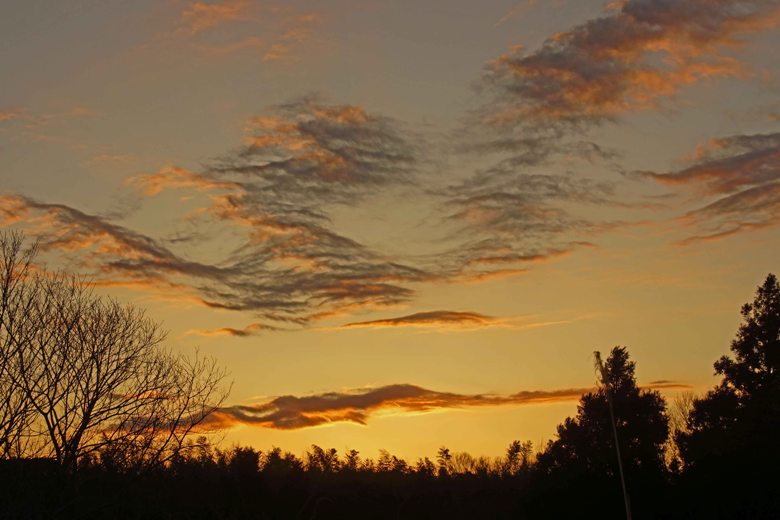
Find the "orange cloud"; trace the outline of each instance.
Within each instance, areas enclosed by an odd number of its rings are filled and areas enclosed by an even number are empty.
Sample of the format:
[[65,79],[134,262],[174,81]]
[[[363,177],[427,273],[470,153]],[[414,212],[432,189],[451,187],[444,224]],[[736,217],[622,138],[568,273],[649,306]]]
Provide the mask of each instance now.
[[20,112],[17,110],[0,110],[0,122],[14,120],[20,117]]
[[148,196],[154,196],[165,190],[180,188],[192,188],[203,191],[230,189],[236,189],[240,187],[239,184],[230,182],[213,180],[203,175],[194,173],[179,167],[173,166],[166,166],[156,173],[152,174],[146,174],[129,177],[125,182],[126,184],[138,187]]
[[663,173],[644,172],[640,175],[646,175],[663,184],[674,186],[688,185],[701,189],[707,194],[727,194],[746,188],[780,180],[780,132],[768,134],[737,135],[710,140],[698,146],[694,155],[692,165],[679,171]]
[[693,210],[677,220],[684,225],[700,229],[702,232],[679,241],[677,245],[689,245],[697,242],[723,239],[745,231],[753,231],[777,226],[780,221],[780,180],[748,189],[723,197],[712,202],[703,207]]
[[[116,217],[91,214],[63,204],[44,203],[20,196],[8,199],[0,214],[3,222],[22,222],[31,234],[41,238],[42,249],[60,251],[81,271],[107,285],[151,289],[163,279],[171,283],[168,293],[185,292],[189,301],[215,308],[247,312],[266,323],[302,326],[356,311],[400,308],[414,298],[419,282],[478,280],[521,273],[531,264],[546,261],[583,244],[561,235],[595,227],[556,208],[547,200],[602,203],[611,187],[562,175],[528,175],[496,187],[473,181],[452,189],[452,206],[467,213],[472,210],[489,215],[478,222],[478,232],[464,235],[490,238],[464,243],[462,237],[447,237],[452,248],[437,255],[385,254],[335,231],[332,216],[335,209],[354,206],[377,194],[419,183],[425,142],[396,120],[353,105],[330,105],[311,97],[286,102],[249,121],[245,143],[195,172],[174,166],[130,178],[125,182],[150,198],[169,189],[205,193],[206,205],[182,216],[194,231],[172,238],[159,237],[122,226]],[[405,326],[474,328],[490,326],[523,327],[547,325],[502,320],[475,314],[438,311],[349,326]],[[248,337],[270,328],[254,325],[190,331],[194,334]],[[219,239],[219,248],[197,247],[179,249],[180,244]],[[193,250],[210,253],[204,258],[193,256]]]
[[195,329],[185,332],[189,335],[195,335],[207,337],[227,336],[240,337],[248,337],[257,335],[262,332],[267,331],[279,331],[284,329],[261,323],[252,323],[241,329],[225,327],[214,329]]
[[[62,128],[65,123],[69,123],[73,120],[95,116],[96,112],[90,107],[78,105],[55,111],[34,111],[24,108],[0,110],[0,123],[6,122],[13,127],[16,134],[23,139],[35,142],[54,142],[63,144],[79,149],[83,146],[75,141]],[[0,131],[10,131],[1,128]]]
[[29,130],[35,130],[47,126],[56,121],[82,118],[95,116],[98,113],[93,109],[87,106],[78,105],[60,111],[39,113],[25,113],[23,118],[25,122],[25,127]]
[[197,45],[197,48],[202,51],[207,55],[214,56],[230,54],[247,50],[264,49],[268,44],[264,39],[258,36],[247,36],[247,37],[231,42],[219,45]]
[[205,30],[227,22],[243,20],[248,18],[248,8],[250,5],[248,0],[228,0],[230,1],[209,3],[199,1],[191,4],[182,12],[180,22],[182,26],[188,33],[193,35]]
[[469,283],[480,283],[488,281],[509,278],[526,274],[530,271],[530,269],[524,268],[512,268],[508,269],[494,269],[465,273],[450,280],[450,281],[468,284]]
[[677,219],[677,223],[696,229],[695,234],[677,242],[678,245],[689,245],[697,242],[719,240],[746,231],[752,231],[776,226],[780,218],[780,133],[737,135],[711,140],[697,147],[690,166],[677,171],[663,173],[639,172],[637,176],[649,178],[671,187],[689,187],[704,195],[704,204]]
[[585,126],[611,120],[623,113],[658,107],[661,101],[672,97],[683,87],[711,78],[744,74],[744,66],[724,50],[740,45],[740,39],[775,26],[780,18],[780,6],[774,1],[756,0],[736,3],[713,0],[681,0],[673,2],[658,0],[629,0],[615,4],[609,13],[551,37],[536,52],[528,53],[519,48],[489,63],[486,81],[496,89],[496,102],[487,108],[482,122],[497,126],[516,126],[545,131],[558,125]]
[[771,227],[772,225],[767,222],[755,224],[749,223],[737,223],[730,229],[718,232],[714,232],[710,234],[691,236],[675,242],[675,245],[682,246],[686,246],[701,242],[715,242],[738,234],[742,232],[759,230]]
[[420,327],[445,327],[468,328],[479,328],[503,325],[500,320],[474,312],[464,312],[440,310],[436,311],[421,312],[394,318],[350,323],[343,325],[342,328],[368,327],[374,328],[407,326]]
[[0,195],[0,227],[6,227],[14,224],[25,218],[28,212],[27,208],[23,201],[17,197],[8,195]]
[[[322,18],[318,13],[300,11],[296,8],[281,4],[277,5],[243,0],[227,0],[213,3],[196,2],[188,6],[182,13],[178,22],[178,28],[169,36],[186,41],[191,47],[209,56],[216,56],[247,51],[257,52],[264,62],[293,60],[297,58],[302,47],[314,38],[314,29],[322,22]],[[231,23],[230,31],[217,29]]]
[[467,330],[473,330],[492,327],[510,328],[516,330],[523,330],[565,324],[582,319],[587,319],[593,317],[589,315],[576,318],[563,320],[540,320],[535,316],[519,316],[499,319],[474,312],[443,311],[436,311],[422,312],[394,318],[348,323],[338,328],[352,328],[361,327],[376,328],[399,327],[418,327],[444,330],[448,329]]
[[[418,413],[444,409],[496,406],[514,406],[573,401],[579,399],[584,393],[595,391],[593,387],[535,391],[522,391],[508,395],[478,394],[461,394],[435,391],[408,384],[398,384],[369,389],[348,392],[335,392],[301,397],[293,396],[281,396],[264,403],[231,406],[219,409],[208,418],[208,425],[226,427],[244,424],[279,429],[296,429],[343,422],[366,424],[370,416],[381,412],[406,413]],[[659,381],[643,387],[647,389],[688,389],[689,385],[666,381]]]

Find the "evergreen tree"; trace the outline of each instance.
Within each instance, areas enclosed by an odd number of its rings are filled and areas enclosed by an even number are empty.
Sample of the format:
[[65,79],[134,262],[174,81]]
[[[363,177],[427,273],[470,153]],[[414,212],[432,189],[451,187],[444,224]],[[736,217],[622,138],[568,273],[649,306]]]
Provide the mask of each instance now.
[[780,501],[776,498],[777,470],[780,459],[780,448],[777,440],[780,433],[780,285],[774,274],[769,274],[763,284],[758,288],[753,302],[745,304],[741,310],[743,321],[731,346],[733,357],[723,356],[714,365],[715,373],[722,376],[722,381],[701,399],[695,400],[689,417],[686,431],[679,432],[676,439],[685,466],[688,484],[705,495],[722,491],[735,499],[731,501],[737,509],[726,512],[719,510],[718,514],[759,516],[780,513]]
[[558,426],[556,440],[548,442],[544,451],[538,455],[537,462],[535,505],[540,508],[536,513],[547,517],[576,515],[581,516],[620,517],[625,514],[608,397],[612,399],[619,446],[629,494],[635,511],[652,517],[661,507],[658,497],[662,493],[665,480],[665,472],[663,447],[668,435],[668,422],[665,402],[657,391],[641,390],[636,383],[634,362],[630,361],[626,347],[614,347],[605,363],[603,385],[596,391],[583,395],[578,406],[577,417],[568,418]]
[[627,471],[646,471],[661,472],[663,468],[663,446],[668,433],[668,420],[665,414],[665,402],[657,391],[639,390],[635,378],[635,363],[629,360],[628,351],[623,347],[614,347],[606,361],[607,382],[596,391],[582,396],[576,418],[567,418],[557,429],[559,439],[549,442],[544,452],[537,458],[541,471],[550,472],[558,468],[567,468],[578,471],[603,475],[617,475],[618,470],[607,396],[607,385],[612,394],[616,424],[623,462]]

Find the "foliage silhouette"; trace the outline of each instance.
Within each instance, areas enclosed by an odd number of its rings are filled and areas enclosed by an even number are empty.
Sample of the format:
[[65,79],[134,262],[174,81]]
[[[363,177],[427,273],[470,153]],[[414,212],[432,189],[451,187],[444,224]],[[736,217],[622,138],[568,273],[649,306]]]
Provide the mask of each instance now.
[[780,500],[777,493],[777,469],[780,464],[780,445],[777,438],[780,433],[780,285],[774,274],[769,274],[763,284],[758,287],[753,302],[744,304],[741,310],[743,321],[730,347],[734,357],[722,356],[714,365],[715,373],[722,376],[722,381],[703,398],[694,400],[685,431],[678,432],[676,439],[685,468],[685,481],[692,495],[703,498],[714,492],[728,493],[732,498],[725,509],[722,504],[712,510],[712,515],[729,516],[774,517],[780,513]]
[[[572,495],[572,501],[557,500],[558,514],[565,515],[575,512],[569,509],[575,503],[582,507],[584,496],[591,496],[591,503],[598,503],[598,510],[620,517],[623,503],[618,472],[618,464],[611,424],[608,399],[605,386],[585,395],[581,398],[576,417],[566,419],[558,428],[557,440],[549,441],[542,453],[537,456],[536,480],[552,501],[553,495]],[[652,493],[659,493],[663,485],[665,472],[663,448],[668,434],[668,420],[665,413],[665,402],[657,391],[639,390],[635,377],[635,363],[630,361],[626,347],[614,347],[605,362],[605,376],[612,393],[616,426],[629,493],[635,510],[649,512],[654,509]]]

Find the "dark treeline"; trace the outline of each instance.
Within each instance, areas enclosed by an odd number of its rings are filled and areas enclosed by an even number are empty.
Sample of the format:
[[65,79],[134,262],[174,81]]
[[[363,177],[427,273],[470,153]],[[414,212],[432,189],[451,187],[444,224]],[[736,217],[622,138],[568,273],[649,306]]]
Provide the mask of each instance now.
[[70,277],[34,274],[29,266],[35,250],[23,251],[21,236],[3,235],[0,320],[0,518],[626,518],[615,439],[616,435],[632,518],[780,518],[780,428],[780,283],[771,273],[757,290],[754,300],[742,307],[742,323],[731,345],[731,356],[723,356],[713,365],[721,382],[703,396],[687,394],[668,404],[658,392],[637,387],[634,363],[625,347],[614,347],[601,365],[599,389],[581,397],[576,415],[559,424],[556,438],[539,447],[514,440],[500,458],[475,457],[443,447],[429,457],[408,461],[382,450],[377,458],[313,446],[302,457],[277,448],[219,447],[204,434],[205,419],[225,398],[223,374],[210,360],[180,358],[161,348],[162,337],[155,325],[133,309],[96,296]]

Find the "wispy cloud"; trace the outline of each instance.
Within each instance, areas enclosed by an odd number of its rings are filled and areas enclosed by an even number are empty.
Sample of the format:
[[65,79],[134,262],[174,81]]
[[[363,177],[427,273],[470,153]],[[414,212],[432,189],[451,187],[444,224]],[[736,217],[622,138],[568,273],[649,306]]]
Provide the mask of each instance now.
[[339,328],[381,328],[412,327],[443,331],[452,330],[477,330],[487,328],[510,328],[516,330],[522,330],[545,327],[570,323],[577,320],[590,318],[592,316],[586,316],[570,319],[543,319],[537,316],[526,315],[501,318],[493,317],[471,311],[457,311],[440,310],[421,312],[397,317],[347,323]]
[[408,129],[403,129],[400,123],[390,118],[369,113],[359,106],[343,105],[326,105],[311,96],[275,107],[270,114],[251,119],[245,146],[231,155],[224,157],[212,170],[217,176],[238,175],[251,180],[263,181],[264,192],[291,201],[299,194],[304,199],[316,198],[327,201],[343,202],[381,186],[398,185],[413,181],[411,174],[417,167],[419,148]]
[[[473,115],[463,132],[469,152],[498,156],[495,167],[474,175],[474,182],[487,183],[497,195],[503,192],[501,179],[541,167],[570,170],[569,163],[574,161],[586,166],[597,164],[604,171],[619,171],[616,152],[604,148],[588,139],[590,131],[599,126],[621,120],[624,115],[646,110],[664,110],[671,107],[682,88],[718,78],[733,76],[746,77],[751,73],[737,57],[739,48],[756,33],[776,26],[780,20],[780,6],[775,0],[753,0],[735,3],[712,0],[628,0],[613,3],[603,15],[551,36],[536,50],[518,46],[488,63],[479,88],[484,103]],[[562,213],[550,214],[550,220],[561,222]],[[541,175],[551,175],[551,182],[557,175],[544,171]]]
[[97,113],[93,108],[82,105],[76,105],[62,110],[41,112],[32,112],[27,110],[18,112],[16,119],[20,119],[25,123],[25,127],[29,130],[41,129],[51,124],[56,121],[94,117]]
[[686,188],[694,191],[699,201],[703,199],[705,204],[688,212],[678,220],[687,226],[695,229],[694,234],[678,242],[685,245],[701,241],[722,239],[741,232],[776,226],[780,215],[780,133],[737,135],[711,140],[699,147],[689,166],[679,170],[663,173],[639,172],[638,175],[654,179],[660,183],[677,188]]
[[594,226],[588,219],[575,217],[564,206],[569,203],[592,204],[610,204],[615,187],[610,183],[564,175],[532,174],[516,173],[499,180],[494,176],[481,182],[479,174],[461,185],[451,187],[451,197],[448,203],[455,210],[448,218],[459,221],[468,226],[491,231],[498,234],[527,238],[542,238],[547,244],[551,236],[562,235],[571,230],[585,230]]
[[323,18],[319,13],[303,11],[289,5],[277,2],[251,2],[247,0],[226,0],[228,1],[206,3],[200,1],[189,4],[180,14],[176,29],[165,37],[174,41],[185,42],[193,48],[209,56],[220,56],[246,51],[256,52],[259,56],[258,62],[285,61],[297,59],[303,46],[315,39],[315,29],[322,24]]
[[[179,216],[181,225],[193,230],[171,240],[122,225],[121,216],[97,215],[67,205],[43,202],[20,195],[7,195],[3,220],[25,224],[47,249],[63,251],[76,267],[102,284],[138,288],[169,288],[169,295],[214,308],[250,313],[260,326],[191,331],[196,334],[247,337],[275,327],[303,327],[342,315],[408,305],[422,282],[476,282],[525,273],[534,266],[594,245],[589,237],[621,223],[587,217],[588,210],[618,205],[614,183],[581,178],[571,174],[516,172],[516,163],[501,163],[434,194],[426,189],[431,162],[424,138],[402,122],[358,106],[330,104],[311,96],[275,106],[248,120],[243,143],[195,171],[172,165],[128,178],[125,185],[135,188],[141,205],[173,191],[189,200],[187,211]],[[436,234],[440,250],[420,255],[413,252],[392,254],[360,242],[338,229],[332,216],[382,197],[402,196],[412,188],[432,203],[439,202],[442,217],[429,234]],[[409,326],[474,328],[492,326],[527,326],[473,312],[434,311],[362,323],[351,320],[349,327]],[[584,141],[578,144],[582,156],[608,157],[611,153]],[[199,256],[193,250],[211,252]]]
[[0,109],[0,122],[9,121],[17,119],[21,115],[19,110],[9,109]]
[[[365,424],[371,416],[382,412],[401,413],[418,413],[444,409],[497,406],[513,406],[572,401],[579,399],[582,394],[595,390],[591,388],[578,388],[547,390],[523,391],[508,395],[480,394],[461,394],[435,391],[409,384],[397,384],[375,388],[358,390],[350,392],[336,392],[307,396],[282,396],[263,403],[226,407],[220,409],[210,416],[211,423],[226,427],[244,424],[270,428],[289,430],[345,422]],[[691,386],[667,381],[662,381],[643,387],[647,389],[685,389]]]
[[131,186],[140,188],[145,196],[154,196],[166,190],[185,188],[193,188],[200,191],[236,190],[241,188],[238,183],[215,180],[203,175],[192,172],[176,166],[166,166],[155,173],[135,175],[126,179],[125,184]]
[[230,1],[208,3],[199,1],[191,3],[182,11],[180,21],[180,30],[192,35],[196,34],[204,30],[229,22],[248,19],[250,16],[249,12],[250,2],[247,0],[228,0]]
[[[619,121],[626,113],[669,108],[682,88],[725,76],[746,76],[750,73],[736,57],[740,46],[757,32],[776,26],[780,18],[780,4],[772,0],[754,0],[736,3],[712,0],[629,0],[612,3],[604,14],[550,37],[537,49],[516,48],[488,63],[479,91],[483,102],[462,132],[463,150],[494,166],[477,170],[464,181],[450,186],[446,193],[447,221],[464,233],[482,237],[463,250],[473,252],[472,264],[490,257],[496,262],[538,255],[541,259],[595,240],[591,237],[636,221],[630,210],[639,208],[619,172],[619,153],[592,141],[590,131],[603,124]],[[498,269],[488,266],[475,279],[522,273],[526,266],[519,263]],[[669,183],[705,173],[689,171],[659,179]],[[749,177],[772,174],[751,170]],[[753,162],[764,160],[755,149]],[[520,3],[514,7],[521,10],[531,3]],[[733,168],[735,183],[741,174]],[[751,167],[746,161],[742,173]]]
[[[430,278],[425,272],[385,260],[356,243],[317,226],[292,224],[289,230],[310,241],[298,244],[293,237],[249,243],[231,254],[221,263],[208,263],[191,260],[174,253],[158,240],[113,223],[103,217],[86,213],[66,205],[43,203],[19,196],[2,196],[3,225],[22,224],[39,239],[44,250],[58,250],[79,262],[81,269],[103,283],[127,286],[177,286],[183,283],[199,296],[199,302],[210,307],[253,312],[268,319],[301,324],[320,318],[344,307],[392,305],[408,301],[414,292],[396,283]],[[294,241],[287,246],[287,239]]]
[[575,128],[603,123],[627,112],[658,107],[661,102],[674,96],[682,87],[714,77],[742,74],[742,64],[723,50],[739,45],[740,39],[777,25],[780,7],[774,0],[755,0],[735,3],[712,0],[626,0],[606,15],[592,20],[549,38],[540,49],[531,52],[518,48],[494,60],[488,67],[485,82],[496,94],[495,102],[486,109],[483,122],[498,126],[522,126],[537,133],[563,127]]
[[689,212],[680,219],[683,223],[694,227],[700,230],[698,234],[690,236],[677,243],[681,245],[688,245],[696,242],[722,239],[746,231],[752,231],[777,226],[780,219],[780,182],[773,182],[735,193],[717,200],[703,207]]
[[767,134],[735,135],[711,140],[698,147],[694,159],[693,164],[681,170],[662,173],[645,172],[641,173],[669,186],[690,186],[709,195],[726,194],[780,180],[780,133]]
[[442,327],[471,328],[481,328],[501,325],[502,321],[476,312],[440,310],[436,311],[421,312],[398,317],[344,324],[342,328],[369,327],[374,328],[407,326],[420,327]]
[[229,327],[225,327],[213,329],[193,329],[186,332],[187,335],[195,335],[207,337],[229,336],[242,338],[256,336],[264,332],[271,331],[279,331],[283,329],[262,323],[253,323],[239,329]]
[[322,17],[314,13],[297,13],[286,18],[286,22],[283,30],[267,49],[263,56],[263,62],[288,61],[297,59],[296,52],[301,46],[312,40],[315,28],[322,23]]
[[100,281],[140,285],[164,280],[189,286],[205,306],[250,312],[266,319],[301,325],[347,309],[376,308],[408,302],[415,293],[407,284],[433,279],[439,275],[380,253],[332,230],[329,211],[340,205],[353,204],[381,189],[389,190],[414,182],[418,148],[399,129],[399,123],[355,106],[327,105],[309,98],[276,107],[268,114],[251,120],[245,144],[216,161],[202,173],[171,166],[157,172],[132,177],[127,181],[145,197],[157,196],[167,190],[195,190],[205,194],[208,205],[187,216],[192,226],[200,227],[203,219],[239,241],[217,261],[194,260],[171,249],[176,245],[121,226],[108,217],[90,214],[63,204],[44,203],[22,196],[7,196],[6,220],[22,219],[46,248],[63,250]]
[[595,207],[619,208],[622,203],[616,195],[616,183],[583,178],[567,174],[526,173],[514,171],[491,171],[476,173],[461,184],[449,187],[445,204],[446,222],[458,230],[457,234],[463,236],[477,236],[481,238],[460,245],[449,257],[460,262],[455,280],[476,281],[503,276],[521,274],[533,264],[550,261],[585,247],[593,247],[592,237],[623,223],[619,221],[593,217]]
[[[244,51],[268,52],[269,46],[268,39],[260,36],[253,35],[247,36],[237,40],[218,44],[199,44],[195,47],[206,55],[211,56],[218,56],[236,53]],[[272,43],[269,47],[273,47]]]
[[67,133],[63,131],[63,127],[76,121],[87,118],[93,117],[98,114],[94,109],[83,105],[75,105],[68,107],[50,110],[41,109],[35,110],[28,107],[22,107],[10,109],[0,109],[0,123],[4,123],[0,131],[26,141],[39,142],[55,142],[67,144],[78,148],[80,144],[74,143]]
[[536,0],[522,0],[516,4],[508,11],[497,21],[495,25],[498,26],[506,22],[511,19],[521,15],[529,9],[536,5]]
[[[82,267],[90,270],[90,274],[98,276],[96,283],[116,283],[121,285],[154,283],[164,286],[176,287],[175,283],[166,276],[179,274],[209,278],[219,278],[220,268],[181,259],[158,241],[150,237],[109,221],[106,217],[87,213],[63,204],[44,203],[20,195],[5,195],[0,198],[6,216],[6,223],[22,223],[32,235],[39,239],[43,251],[54,250],[73,256],[79,260]],[[113,278],[123,274],[126,278],[119,280]]]

